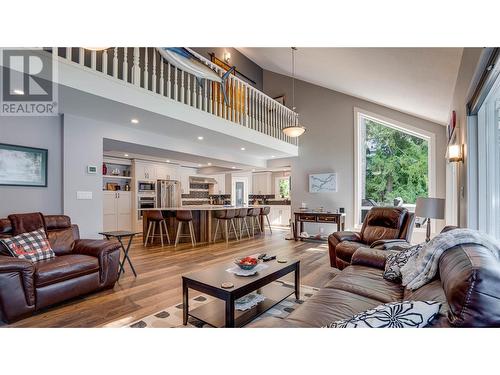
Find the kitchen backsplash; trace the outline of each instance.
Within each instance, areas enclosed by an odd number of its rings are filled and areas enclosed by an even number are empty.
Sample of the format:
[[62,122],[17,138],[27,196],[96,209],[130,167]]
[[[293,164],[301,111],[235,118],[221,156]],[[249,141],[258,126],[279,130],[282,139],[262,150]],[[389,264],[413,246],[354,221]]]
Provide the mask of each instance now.
[[191,190],[189,194],[182,194],[181,197],[184,198],[206,198],[208,201],[209,197],[209,191],[203,191]]

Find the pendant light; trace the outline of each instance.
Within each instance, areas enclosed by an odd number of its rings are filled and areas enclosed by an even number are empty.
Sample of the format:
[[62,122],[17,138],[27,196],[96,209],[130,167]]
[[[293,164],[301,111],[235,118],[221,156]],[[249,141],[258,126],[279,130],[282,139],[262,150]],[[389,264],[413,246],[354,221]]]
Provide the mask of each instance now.
[[[305,127],[299,124],[298,118],[298,114],[296,112],[293,117],[292,124],[282,129],[283,133],[287,136],[295,138],[300,136],[306,131]],[[292,63],[292,109],[295,113],[296,108],[295,105],[295,51],[298,49],[295,47],[291,47]]]

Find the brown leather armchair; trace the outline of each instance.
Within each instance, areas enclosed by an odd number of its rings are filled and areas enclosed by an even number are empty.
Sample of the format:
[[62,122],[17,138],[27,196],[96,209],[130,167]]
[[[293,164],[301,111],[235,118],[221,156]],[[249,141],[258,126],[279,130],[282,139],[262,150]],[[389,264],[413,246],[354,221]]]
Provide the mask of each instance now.
[[78,227],[71,224],[69,216],[59,215],[44,215],[40,213],[10,215],[5,219],[0,219],[0,239],[35,230],[41,227],[45,228],[48,239],[56,255],[55,258],[34,263],[30,261],[11,257],[0,244],[0,313],[3,320],[9,323],[30,315],[38,310],[65,300],[95,291],[113,287],[117,279],[120,253],[120,244],[116,241],[80,239]]
[[351,263],[352,256],[357,249],[361,247],[369,247],[384,250],[392,246],[399,245],[407,245],[410,241],[414,223],[414,214],[402,207],[373,207],[366,216],[360,232],[352,232],[348,231],[336,232],[330,235],[328,239],[330,262],[331,266],[339,269],[343,269]]

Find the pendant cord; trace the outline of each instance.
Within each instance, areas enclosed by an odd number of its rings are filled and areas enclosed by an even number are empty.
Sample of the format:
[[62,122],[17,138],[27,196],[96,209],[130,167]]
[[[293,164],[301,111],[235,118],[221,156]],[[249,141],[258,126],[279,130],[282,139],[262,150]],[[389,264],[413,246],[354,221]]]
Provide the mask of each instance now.
[[295,111],[295,47],[291,47],[292,51],[292,110]]

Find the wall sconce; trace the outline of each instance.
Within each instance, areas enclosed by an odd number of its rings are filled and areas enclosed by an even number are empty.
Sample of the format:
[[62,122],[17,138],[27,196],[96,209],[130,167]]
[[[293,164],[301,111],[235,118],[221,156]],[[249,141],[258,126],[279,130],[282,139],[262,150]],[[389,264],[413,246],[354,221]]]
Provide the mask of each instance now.
[[230,52],[224,52],[223,54],[223,58],[224,62],[229,63],[229,61],[231,57],[231,56]]
[[453,162],[459,162],[463,161],[463,145],[453,144],[454,145],[449,145],[448,150],[448,160],[450,163]]

